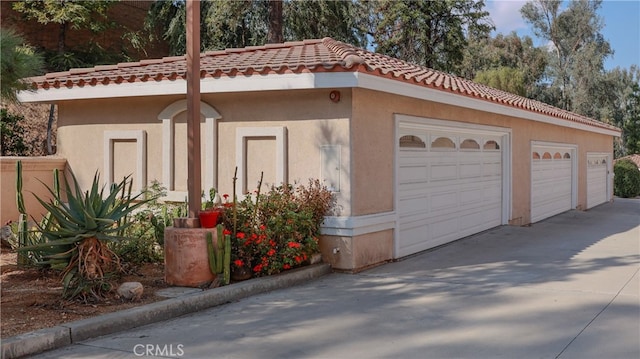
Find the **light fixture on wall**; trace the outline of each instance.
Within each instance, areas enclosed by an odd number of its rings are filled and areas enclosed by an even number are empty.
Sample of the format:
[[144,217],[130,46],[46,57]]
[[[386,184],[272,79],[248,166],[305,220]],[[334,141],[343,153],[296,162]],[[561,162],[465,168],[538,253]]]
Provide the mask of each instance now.
[[331,91],[329,95],[330,100],[336,103],[338,103],[340,100],[340,92],[336,90],[332,91]]

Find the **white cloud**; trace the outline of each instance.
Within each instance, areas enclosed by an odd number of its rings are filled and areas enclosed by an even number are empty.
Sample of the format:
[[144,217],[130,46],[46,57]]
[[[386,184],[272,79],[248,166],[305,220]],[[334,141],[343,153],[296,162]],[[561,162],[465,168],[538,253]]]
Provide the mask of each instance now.
[[527,1],[521,0],[486,0],[486,10],[488,10],[496,28],[496,32],[499,33],[508,34],[514,31],[522,30],[528,28],[520,13],[520,10]]

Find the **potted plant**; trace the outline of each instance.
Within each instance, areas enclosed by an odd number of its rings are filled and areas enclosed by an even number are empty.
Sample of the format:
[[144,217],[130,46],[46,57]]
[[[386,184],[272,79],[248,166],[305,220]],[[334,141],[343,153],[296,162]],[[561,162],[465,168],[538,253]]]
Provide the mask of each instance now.
[[201,211],[199,212],[199,216],[200,224],[202,228],[214,228],[218,223],[219,217],[222,211],[221,204],[221,199],[214,187],[209,190],[209,195],[207,199],[203,191],[202,198],[203,198]]

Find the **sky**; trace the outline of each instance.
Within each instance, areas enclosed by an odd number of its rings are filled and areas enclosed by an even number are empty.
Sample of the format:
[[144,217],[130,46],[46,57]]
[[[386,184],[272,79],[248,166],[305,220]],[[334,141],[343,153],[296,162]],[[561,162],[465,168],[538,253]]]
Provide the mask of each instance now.
[[[607,71],[616,67],[627,68],[634,64],[640,66],[640,0],[604,0],[597,14],[602,17],[604,22],[604,28],[600,31],[604,37],[610,44],[615,53],[607,58],[604,66]],[[520,13],[520,8],[527,2],[520,0],[485,0],[485,4],[496,27],[494,34],[500,33],[507,35],[515,30],[519,36],[529,36],[534,39],[534,45],[539,46],[545,45],[547,41],[542,39],[537,39],[531,30],[531,25],[525,22]]]

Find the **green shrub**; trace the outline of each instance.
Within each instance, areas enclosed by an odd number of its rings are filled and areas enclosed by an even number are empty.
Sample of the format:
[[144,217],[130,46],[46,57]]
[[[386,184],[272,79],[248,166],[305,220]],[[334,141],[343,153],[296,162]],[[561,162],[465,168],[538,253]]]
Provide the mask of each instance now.
[[133,231],[127,231],[127,235],[128,239],[110,243],[112,249],[119,257],[122,261],[130,264],[137,265],[145,263],[155,263],[163,261],[163,253],[162,248],[158,243],[156,237],[153,233],[154,229],[152,226],[143,226],[141,219],[137,218],[135,222],[130,228]]
[[24,117],[20,115],[9,113],[6,109],[2,108],[0,111],[0,133],[1,155],[4,156],[23,156],[27,155],[28,148],[24,139],[24,130],[22,126],[24,122]]
[[640,195],[640,171],[634,162],[628,159],[623,159],[616,162],[614,166],[614,195],[624,198],[633,198]]
[[172,225],[174,218],[181,217],[186,215],[186,211],[183,204],[179,203],[173,203],[161,202],[159,198],[166,196],[166,188],[161,185],[158,181],[153,181],[151,186],[145,189],[146,197],[151,199],[133,215],[125,218],[128,226],[122,235],[126,239],[119,241],[110,243],[112,249],[123,261],[133,265],[138,265],[144,263],[152,263],[161,262],[163,258],[164,228]]
[[236,267],[247,267],[253,272],[253,276],[259,276],[275,274],[307,263],[312,255],[319,252],[318,239],[322,222],[335,204],[335,196],[318,180],[310,180],[308,186],[300,185],[289,185],[273,186],[264,194],[258,189],[255,195],[247,194],[244,199],[236,203],[226,203],[223,218],[225,233],[231,237],[231,253],[232,265]]

